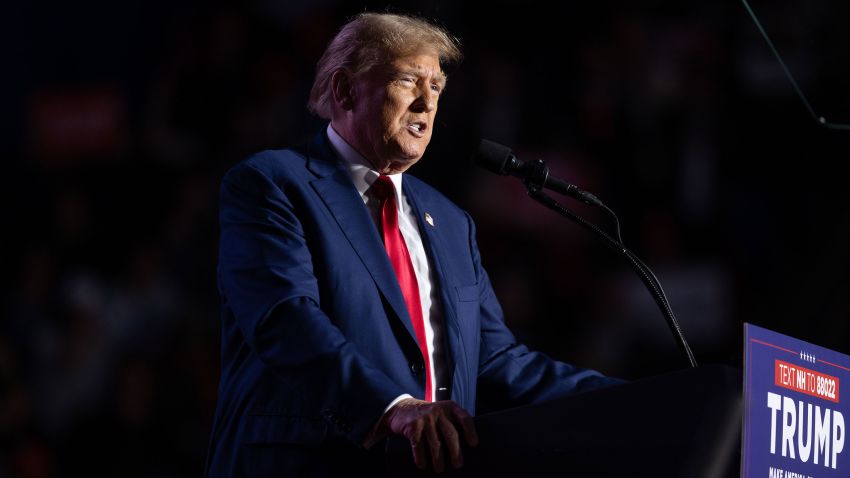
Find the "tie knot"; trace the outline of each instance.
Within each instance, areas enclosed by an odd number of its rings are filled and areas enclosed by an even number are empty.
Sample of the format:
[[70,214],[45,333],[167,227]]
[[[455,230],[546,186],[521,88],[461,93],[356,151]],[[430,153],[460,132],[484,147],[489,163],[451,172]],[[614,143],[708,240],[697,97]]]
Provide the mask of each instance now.
[[381,201],[385,201],[389,198],[394,196],[394,186],[391,179],[386,175],[381,175],[372,183],[371,189],[376,197]]

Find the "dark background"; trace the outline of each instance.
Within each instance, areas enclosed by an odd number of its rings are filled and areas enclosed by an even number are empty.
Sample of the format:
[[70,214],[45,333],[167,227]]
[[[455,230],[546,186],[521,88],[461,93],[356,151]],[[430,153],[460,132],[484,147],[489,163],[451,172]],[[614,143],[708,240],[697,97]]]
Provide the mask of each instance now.
[[[527,344],[562,359],[628,379],[638,379],[688,366],[647,292],[626,264],[582,229],[532,202],[518,181],[480,171],[469,163],[469,154],[480,136],[512,146],[522,160],[546,159],[553,172],[595,193],[620,215],[625,242],[657,272],[699,362],[741,365],[742,323],[747,321],[849,354],[850,206],[842,164],[850,150],[850,132],[826,129],[815,123],[739,1],[537,2],[525,1],[398,3],[389,10],[432,17],[462,39],[466,60],[451,70],[431,148],[411,172],[439,188],[476,218],[483,258],[513,330]],[[3,67],[0,82],[2,177],[2,327],[0,331],[0,477],[90,476],[179,477],[201,475],[218,380],[217,189],[223,171],[252,152],[300,143],[324,126],[305,109],[316,60],[343,20],[360,11],[387,9],[386,3],[322,1],[176,2],[175,1],[17,2],[4,6],[0,21]],[[816,112],[834,122],[850,122],[846,2],[752,2]],[[598,212],[563,198],[565,204],[610,230],[611,222]]]

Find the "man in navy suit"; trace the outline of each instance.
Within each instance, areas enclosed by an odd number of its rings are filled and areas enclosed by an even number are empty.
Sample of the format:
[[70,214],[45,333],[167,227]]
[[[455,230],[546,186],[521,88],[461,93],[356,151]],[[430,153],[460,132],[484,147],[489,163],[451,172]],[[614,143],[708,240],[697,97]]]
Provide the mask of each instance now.
[[222,368],[218,402],[207,464],[207,477],[332,476],[366,470],[381,473],[379,440],[393,433],[408,438],[416,465],[441,470],[462,465],[462,447],[478,442],[472,418],[478,401],[513,406],[545,401],[613,382],[597,373],[556,361],[520,345],[506,327],[501,310],[479,256],[471,217],[430,186],[404,173],[422,157],[433,133],[438,101],[447,81],[440,64],[460,60],[458,42],[442,29],[418,18],[367,12],[342,27],[319,62],[309,107],[331,123],[303,148],[262,152],[233,167],[223,179],[221,188],[219,286],[222,299]]

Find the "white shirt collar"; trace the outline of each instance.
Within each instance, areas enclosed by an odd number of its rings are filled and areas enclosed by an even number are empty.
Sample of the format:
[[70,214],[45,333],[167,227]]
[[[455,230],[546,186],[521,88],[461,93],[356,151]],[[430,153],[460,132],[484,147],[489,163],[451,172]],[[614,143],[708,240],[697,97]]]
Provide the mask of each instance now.
[[[333,127],[329,124],[327,128],[327,134],[332,147],[335,151],[345,162],[352,180],[361,197],[365,197],[366,192],[380,175],[366,159],[358,152],[343,138],[335,131]],[[402,173],[398,173],[389,175],[396,192],[397,204],[402,196]]]

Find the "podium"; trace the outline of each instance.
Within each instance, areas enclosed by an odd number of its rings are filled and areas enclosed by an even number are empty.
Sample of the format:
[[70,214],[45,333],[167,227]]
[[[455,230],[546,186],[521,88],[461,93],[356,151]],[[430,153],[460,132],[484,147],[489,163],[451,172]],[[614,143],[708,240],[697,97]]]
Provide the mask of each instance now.
[[[448,469],[442,476],[475,477],[527,476],[540,477],[603,477],[607,476],[717,478],[739,476],[742,408],[742,378],[740,369],[719,365],[712,365],[660,375],[598,390],[576,394],[559,400],[475,416],[479,440],[478,447],[464,449],[464,466],[458,470]],[[429,471],[415,469],[408,441],[395,435],[387,441],[387,470],[390,476],[439,476]]]

